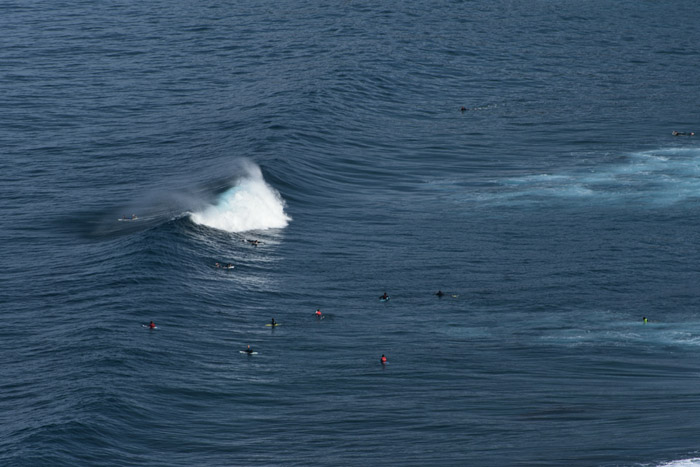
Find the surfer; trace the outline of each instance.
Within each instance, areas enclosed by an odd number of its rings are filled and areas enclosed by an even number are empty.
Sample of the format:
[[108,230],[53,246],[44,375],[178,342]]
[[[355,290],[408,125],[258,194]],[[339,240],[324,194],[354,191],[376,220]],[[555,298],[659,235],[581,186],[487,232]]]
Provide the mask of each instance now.
[[440,290],[438,290],[435,294],[436,296],[441,297],[445,294]]
[[227,269],[232,269],[234,266],[230,263],[229,263],[224,267]]
[[643,323],[646,323],[644,324],[648,323],[648,319],[645,317],[643,317]]
[[462,106],[460,109],[460,110],[462,113],[468,110],[465,106]]
[[277,324],[274,318],[272,318],[271,321],[271,323],[270,323],[272,327],[275,327]]
[[254,246],[257,246],[261,243],[263,243],[256,239],[251,240],[249,239],[246,241],[250,243]]
[[320,309],[317,309],[315,313],[315,316],[319,318],[323,317],[322,316],[322,311],[321,313]]
[[155,329],[156,327],[155,323],[152,321],[150,321],[149,326],[148,324],[149,329]]
[[380,361],[382,365],[383,365],[387,363],[387,359],[385,355],[383,353],[380,360]]
[[679,132],[674,130],[672,133],[673,136],[693,136],[696,134],[693,132]]
[[246,353],[251,354],[253,353],[253,349],[248,345],[246,350],[245,351]]
[[388,300],[389,298],[389,297],[385,291],[383,295],[378,298],[381,300]]

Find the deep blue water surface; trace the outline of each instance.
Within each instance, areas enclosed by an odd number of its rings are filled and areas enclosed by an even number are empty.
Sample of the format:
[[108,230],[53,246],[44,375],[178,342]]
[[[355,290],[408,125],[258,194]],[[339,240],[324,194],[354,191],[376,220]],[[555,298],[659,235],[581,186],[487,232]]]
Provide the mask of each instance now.
[[[487,466],[700,466],[700,136],[671,136],[671,131],[700,131],[700,4],[689,1],[575,1],[293,2],[9,0],[0,4],[0,426],[0,464],[10,466],[450,465]],[[257,355],[239,353],[250,344]]]

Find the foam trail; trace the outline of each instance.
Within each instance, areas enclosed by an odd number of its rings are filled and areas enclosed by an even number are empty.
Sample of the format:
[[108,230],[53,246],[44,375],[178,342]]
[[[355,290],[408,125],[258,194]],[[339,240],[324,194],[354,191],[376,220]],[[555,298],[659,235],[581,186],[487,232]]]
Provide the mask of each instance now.
[[239,232],[286,227],[291,218],[285,214],[284,209],[285,204],[280,194],[264,181],[260,168],[251,163],[244,167],[246,174],[237,180],[235,185],[220,195],[215,205],[206,206],[203,210],[191,213],[190,217],[193,222],[220,230],[231,232]]
[[700,466],[700,458],[690,458],[692,459],[677,460],[666,463],[660,464],[660,467],[696,467]]

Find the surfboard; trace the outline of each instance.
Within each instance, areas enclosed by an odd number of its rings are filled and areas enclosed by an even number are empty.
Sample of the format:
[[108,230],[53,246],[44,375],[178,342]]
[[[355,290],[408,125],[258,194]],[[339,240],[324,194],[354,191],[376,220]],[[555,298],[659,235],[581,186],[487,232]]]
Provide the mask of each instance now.
[[255,351],[251,352],[249,352],[241,350],[242,351],[238,351],[243,354],[256,355],[259,353]]
[[270,323],[268,323],[264,326],[271,327],[276,327],[281,325],[281,323],[276,323],[273,325]]
[[379,298],[379,301],[384,302],[386,302],[391,298],[389,297],[385,298]]
[[158,328],[160,327],[156,326],[152,328],[149,327],[151,326],[144,324],[142,324],[142,327],[149,329],[160,329]]

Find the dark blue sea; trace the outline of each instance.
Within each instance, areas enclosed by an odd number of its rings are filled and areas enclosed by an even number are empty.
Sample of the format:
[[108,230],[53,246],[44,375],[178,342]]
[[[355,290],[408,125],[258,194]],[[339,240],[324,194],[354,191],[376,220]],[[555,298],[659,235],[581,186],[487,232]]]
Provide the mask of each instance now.
[[700,466],[700,137],[673,133],[700,132],[700,3],[688,0],[360,1],[4,0],[0,9],[0,466]]

